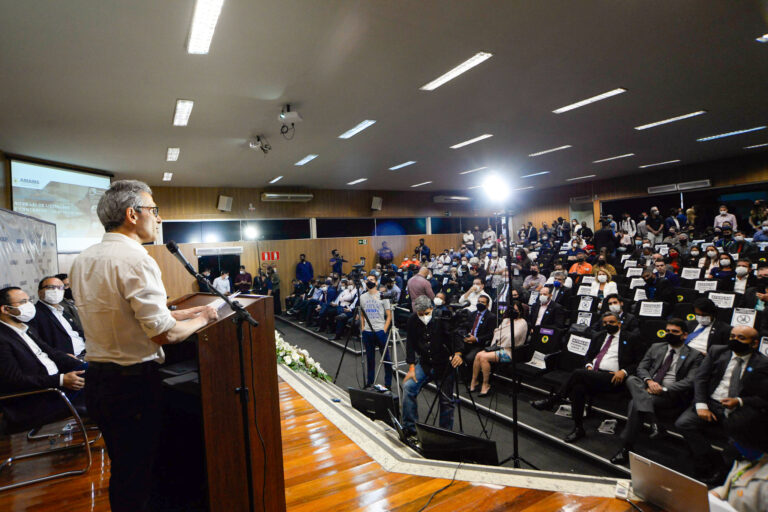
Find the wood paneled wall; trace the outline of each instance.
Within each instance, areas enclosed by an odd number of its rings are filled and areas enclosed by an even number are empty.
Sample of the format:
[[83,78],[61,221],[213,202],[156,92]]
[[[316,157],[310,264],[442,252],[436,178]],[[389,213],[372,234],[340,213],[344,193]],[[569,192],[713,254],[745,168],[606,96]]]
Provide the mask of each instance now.
[[[395,256],[395,262],[400,262],[405,255],[411,255],[420,238],[425,238],[425,243],[434,251],[441,251],[446,248],[458,248],[461,243],[461,235],[457,234],[447,235],[410,235],[387,237],[360,237],[348,238],[234,242],[222,243],[178,244],[185,256],[197,269],[197,257],[194,249],[208,247],[243,246],[241,262],[250,273],[255,274],[259,264],[260,253],[264,251],[280,251],[280,261],[269,263],[278,269],[278,274],[281,279],[281,295],[284,299],[291,291],[291,281],[295,276],[295,266],[299,259],[299,255],[303,253],[312,264],[315,271],[315,276],[326,275],[330,272],[329,258],[332,249],[338,249],[340,253],[349,263],[344,263],[344,271],[348,272],[361,257],[367,258],[366,267],[369,271],[377,260],[376,251],[381,245],[381,241],[387,241]],[[163,245],[147,246],[149,253],[158,263],[161,269],[164,283],[168,296],[172,299],[197,291],[197,286],[194,280]],[[366,240],[368,244],[360,245],[358,240]]]
[[0,207],[7,209],[11,209],[10,190],[10,161],[6,158],[4,153],[0,152]]

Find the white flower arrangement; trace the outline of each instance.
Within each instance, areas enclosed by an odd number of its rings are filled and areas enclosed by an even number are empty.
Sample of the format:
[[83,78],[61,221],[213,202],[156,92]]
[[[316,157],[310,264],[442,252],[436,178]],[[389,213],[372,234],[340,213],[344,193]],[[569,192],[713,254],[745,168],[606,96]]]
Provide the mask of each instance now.
[[285,342],[280,333],[275,330],[275,339],[277,359],[278,363],[283,364],[296,371],[302,371],[315,378],[328,381],[332,380],[330,376],[321,368],[320,364],[313,359],[305,349],[300,349]]

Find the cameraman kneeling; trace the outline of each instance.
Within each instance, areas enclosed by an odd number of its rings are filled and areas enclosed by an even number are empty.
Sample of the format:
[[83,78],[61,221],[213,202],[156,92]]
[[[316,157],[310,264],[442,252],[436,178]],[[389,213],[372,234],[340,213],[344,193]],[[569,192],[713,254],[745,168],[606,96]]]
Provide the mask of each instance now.
[[[462,364],[461,345],[451,334],[447,320],[432,317],[433,307],[432,301],[427,296],[420,296],[414,302],[414,312],[407,322],[406,361],[409,365],[409,370],[403,381],[404,390],[403,407],[403,428],[408,433],[415,431],[415,423],[418,419],[417,398],[423,386],[430,381],[434,381],[440,386],[439,399],[439,424],[441,428],[452,429],[454,405],[453,395],[454,375],[453,369]],[[417,353],[419,360],[416,364]]]

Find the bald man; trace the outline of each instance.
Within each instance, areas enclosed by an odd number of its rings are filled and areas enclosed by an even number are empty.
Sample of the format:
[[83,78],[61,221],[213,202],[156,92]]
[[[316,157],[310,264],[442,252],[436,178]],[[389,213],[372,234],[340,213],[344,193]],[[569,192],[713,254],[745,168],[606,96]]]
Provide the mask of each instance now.
[[418,274],[413,276],[407,283],[407,288],[412,305],[412,311],[414,307],[415,301],[419,296],[426,296],[431,299],[434,299],[434,292],[428,278],[430,271],[426,266],[422,266],[418,272]]
[[712,429],[722,430],[722,425],[726,416],[737,409],[747,406],[757,409],[768,409],[768,359],[758,352],[759,338],[758,331],[750,327],[738,326],[733,328],[727,345],[714,345],[708,350],[707,355],[697,371],[694,381],[694,404],[677,419],[675,426],[683,435],[694,457],[695,473],[706,483],[717,478],[726,468],[721,456],[712,449],[710,442],[704,434],[705,430]]

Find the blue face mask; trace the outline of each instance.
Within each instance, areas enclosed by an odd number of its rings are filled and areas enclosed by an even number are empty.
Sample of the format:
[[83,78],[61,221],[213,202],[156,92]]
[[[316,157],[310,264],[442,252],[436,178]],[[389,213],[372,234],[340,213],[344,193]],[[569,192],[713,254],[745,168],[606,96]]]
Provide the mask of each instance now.
[[744,446],[737,442],[734,442],[734,445],[742,456],[748,460],[755,461],[762,457],[763,453],[761,450],[751,448]]
[[556,279],[553,283],[553,285],[556,289],[557,288],[561,287],[561,282],[557,280]]

